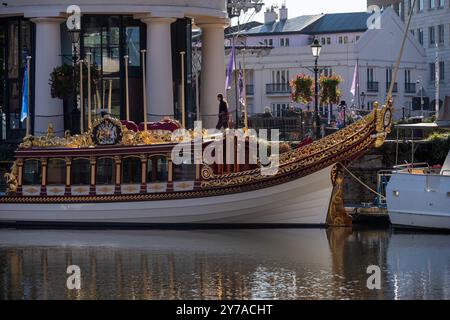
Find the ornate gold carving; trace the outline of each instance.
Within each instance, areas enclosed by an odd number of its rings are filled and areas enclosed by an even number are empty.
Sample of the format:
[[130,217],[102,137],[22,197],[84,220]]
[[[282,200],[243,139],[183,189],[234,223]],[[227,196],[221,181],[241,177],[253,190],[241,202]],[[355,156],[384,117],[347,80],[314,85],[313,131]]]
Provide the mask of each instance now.
[[[375,111],[366,117],[343,129],[332,135],[328,136],[305,147],[297,150],[285,153],[280,156],[280,167],[279,165],[277,176],[292,174],[318,164],[321,164],[318,170],[325,168],[338,162],[355,156],[360,153],[373,144],[375,140],[371,137],[375,130]],[[261,174],[261,169],[257,169],[249,171],[222,175],[216,175],[212,173],[212,169],[204,165],[202,169],[202,188],[217,188],[238,185],[273,179],[274,177]]]
[[347,214],[345,209],[343,197],[344,193],[344,176],[342,168],[340,164],[338,164],[333,167],[331,175],[331,180],[333,184],[333,191],[327,218],[327,223],[329,226],[340,227],[352,226],[352,221],[351,217]]
[[392,123],[394,108],[392,99],[387,102],[387,104],[380,110],[378,110],[378,103],[375,104],[376,118],[376,136],[375,147],[377,148],[381,147],[384,143],[388,134],[391,133],[392,127]]
[[53,187],[54,188],[49,188],[48,191],[50,193],[56,194],[64,192],[65,190],[61,188]]
[[16,160],[13,165],[10,173],[5,173],[4,177],[6,180],[7,188],[6,192],[8,195],[13,194],[17,192],[18,184],[18,176],[19,172],[18,168],[18,164],[17,160]]

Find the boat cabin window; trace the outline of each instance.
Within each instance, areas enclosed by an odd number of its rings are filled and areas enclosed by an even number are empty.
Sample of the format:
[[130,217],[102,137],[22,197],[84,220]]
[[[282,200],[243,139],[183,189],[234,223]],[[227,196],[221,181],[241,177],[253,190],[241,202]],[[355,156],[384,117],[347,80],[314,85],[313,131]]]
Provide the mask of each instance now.
[[47,170],[47,184],[50,185],[65,185],[66,183],[66,164],[65,160],[61,159],[50,159],[49,161],[48,159]]
[[23,185],[39,185],[41,184],[42,176],[41,165],[41,161],[37,160],[28,160],[24,162],[23,171]]
[[148,160],[147,173],[147,182],[151,183],[158,182],[167,182],[168,178],[168,163],[166,158],[161,156],[162,157],[153,157]]
[[141,162],[140,158],[136,157],[129,157],[131,158],[127,158],[123,159],[122,164],[122,183],[125,184],[140,184],[141,182],[142,169]]
[[114,185],[115,183],[115,164],[114,159],[110,158],[101,158],[97,160],[96,175],[96,184],[99,185]]
[[192,159],[190,164],[186,163],[179,165],[174,165],[173,168],[173,180],[176,181],[195,181],[196,172],[196,168],[194,163]]
[[91,171],[91,165],[89,160],[85,159],[77,159],[72,162],[71,173],[71,177],[72,185],[90,185]]

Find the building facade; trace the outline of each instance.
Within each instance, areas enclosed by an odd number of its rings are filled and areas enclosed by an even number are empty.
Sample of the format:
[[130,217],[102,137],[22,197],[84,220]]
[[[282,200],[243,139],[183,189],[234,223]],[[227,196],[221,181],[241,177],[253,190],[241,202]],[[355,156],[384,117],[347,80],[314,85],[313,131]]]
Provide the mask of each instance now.
[[414,9],[412,0],[368,0],[368,5],[377,5],[384,8],[392,6],[400,17],[405,20],[411,11],[413,12],[410,29],[411,32],[419,43],[423,46],[426,56],[426,65],[427,71],[425,76],[419,80],[419,85],[424,87],[423,92],[430,102],[430,109],[434,109],[435,94],[436,88],[435,81],[436,75],[436,56],[438,57],[439,65],[439,93],[441,101],[445,101],[445,97],[450,97],[450,0],[417,0]]
[[[281,116],[290,105],[304,109],[314,107],[314,101],[309,106],[292,103],[289,83],[298,73],[313,75],[314,60],[310,46],[314,39],[318,39],[322,46],[319,65],[321,73],[327,75],[337,74],[343,78],[341,86],[342,98],[348,106],[352,105],[370,111],[375,101],[384,102],[392,77],[393,70],[399,51],[405,28],[404,24],[392,10],[385,10],[381,16],[382,28],[378,30],[368,30],[367,23],[370,14],[364,13],[324,14],[298,17],[289,19],[287,15],[287,8],[282,7],[278,15],[272,8],[267,11],[264,25],[242,33],[238,41],[246,43],[245,58],[245,67],[247,71],[247,101],[250,114],[260,114],[269,106],[273,116]],[[424,50],[412,34],[409,33],[394,92],[394,100],[396,107],[396,118],[402,117],[404,112],[408,116],[416,91],[416,79],[424,76],[426,68]],[[353,95],[351,89],[357,61],[359,66],[359,94]],[[233,88],[229,93],[230,103],[234,103],[234,93]],[[252,50],[251,47],[268,46],[265,50]],[[244,59],[242,52],[238,56],[241,65]]]
[[[148,102],[147,117],[153,121],[168,116],[181,120],[181,84],[184,77],[187,115],[195,120],[195,98],[192,93],[191,50],[192,28],[200,28],[202,32],[203,57],[202,73],[201,108],[204,114],[217,114],[216,94],[223,91],[224,70],[215,67],[224,63],[224,30],[229,24],[225,0],[171,0],[170,4],[161,0],[77,0],[81,13],[81,38],[76,54],[78,58],[86,59],[88,52],[100,75],[91,98],[93,110],[105,110],[110,105],[113,114],[124,119],[126,110],[125,77],[125,56],[129,56],[128,75],[130,120],[139,123],[143,121],[143,62],[141,50],[146,49],[146,93]],[[45,133],[48,124],[52,123],[56,134],[62,135],[67,127],[67,116],[73,108],[61,100],[52,98],[49,82],[51,72],[58,66],[72,63],[73,50],[66,23],[69,16],[66,9],[74,2],[67,0],[16,0],[3,2],[0,8],[0,112],[1,117],[0,140],[17,141],[24,135],[24,124],[20,121],[25,63],[27,56],[31,56],[31,105],[30,109],[32,132],[37,135]],[[181,52],[185,52],[185,73],[181,74]],[[212,125],[212,120],[206,119],[207,125]],[[87,92],[83,104],[87,105]]]

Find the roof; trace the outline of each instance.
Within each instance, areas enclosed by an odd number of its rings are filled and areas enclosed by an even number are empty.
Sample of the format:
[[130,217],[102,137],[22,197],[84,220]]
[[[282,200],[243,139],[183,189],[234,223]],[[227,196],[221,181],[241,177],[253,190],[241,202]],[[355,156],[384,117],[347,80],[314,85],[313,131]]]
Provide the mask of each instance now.
[[304,28],[323,16],[324,15],[306,15],[290,19],[279,21],[269,24],[264,24],[260,26],[250,29],[242,34],[249,35],[275,34],[290,33],[300,33]]
[[373,14],[365,12],[354,12],[352,13],[346,13],[326,14],[320,19],[311,24],[302,30],[302,33],[309,34],[320,34],[333,33],[356,32],[365,31],[368,29],[367,24],[368,19]]
[[276,22],[269,24],[264,24],[260,26],[252,28],[241,34],[249,36],[256,35],[267,35],[276,34],[295,33],[312,35],[319,34],[327,34],[349,32],[362,32],[367,30],[367,23],[368,19],[371,15],[371,13],[361,12],[355,12],[351,13],[322,14],[316,15],[306,15],[286,20]]

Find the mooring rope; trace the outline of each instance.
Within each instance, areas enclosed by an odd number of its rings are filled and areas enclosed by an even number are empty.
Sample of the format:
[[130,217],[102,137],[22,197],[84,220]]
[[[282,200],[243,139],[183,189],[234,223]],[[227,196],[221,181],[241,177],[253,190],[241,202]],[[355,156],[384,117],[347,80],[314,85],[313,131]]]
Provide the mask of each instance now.
[[348,168],[341,163],[339,163],[344,169],[344,170],[358,182],[363,186],[373,193],[378,196],[383,200],[386,200],[386,196],[385,196],[374,190],[369,186],[365,183],[348,169]]

